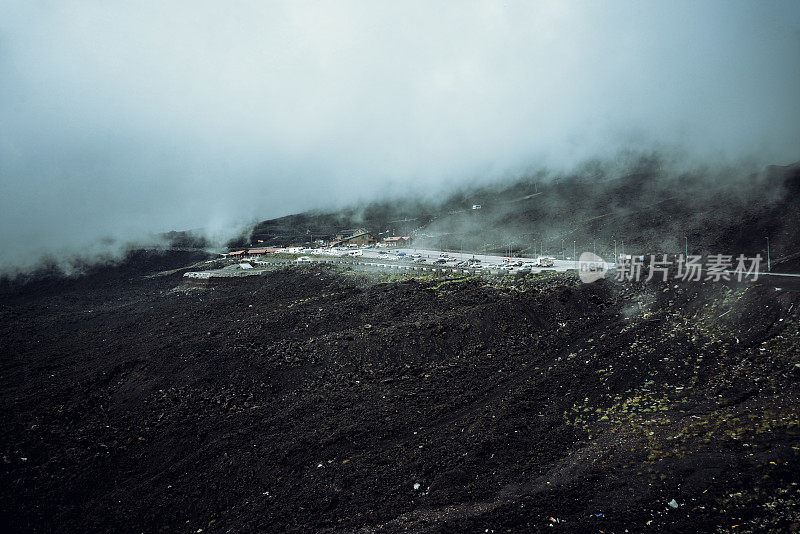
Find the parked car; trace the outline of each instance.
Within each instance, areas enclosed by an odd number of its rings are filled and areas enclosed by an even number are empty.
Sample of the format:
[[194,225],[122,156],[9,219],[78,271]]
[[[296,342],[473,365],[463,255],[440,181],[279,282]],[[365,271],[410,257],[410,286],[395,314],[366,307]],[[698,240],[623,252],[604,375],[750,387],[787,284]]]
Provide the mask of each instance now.
[[406,253],[404,252],[398,252],[397,251],[396,256],[400,257],[402,256],[406,256]]
[[307,256],[301,256],[295,260],[296,262],[305,263],[311,262],[311,258]]
[[435,259],[435,263],[440,264],[447,263],[448,260],[445,258],[440,258],[436,260]]
[[424,263],[427,261],[423,258],[417,258],[412,261],[415,263]]

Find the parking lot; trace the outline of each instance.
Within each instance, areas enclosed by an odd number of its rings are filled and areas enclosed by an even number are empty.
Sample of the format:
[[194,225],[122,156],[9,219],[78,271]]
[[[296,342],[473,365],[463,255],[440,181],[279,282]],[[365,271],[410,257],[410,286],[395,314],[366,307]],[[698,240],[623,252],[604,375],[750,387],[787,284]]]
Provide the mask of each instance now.
[[[366,261],[373,261],[397,263],[422,267],[466,269],[477,271],[483,270],[498,274],[503,272],[516,273],[522,271],[539,272],[545,270],[562,272],[579,268],[576,260],[561,260],[550,257],[551,265],[540,265],[537,257],[507,257],[492,255],[450,252],[445,253],[435,250],[425,249],[399,248],[397,249],[361,249],[361,255],[356,257]],[[607,268],[613,267],[610,263]]]
[[[318,262],[333,263],[345,263],[375,268],[440,272],[469,272],[493,274],[522,274],[526,272],[557,271],[562,272],[578,269],[578,262],[570,259],[561,260],[551,257],[507,257],[492,255],[446,252],[427,249],[399,248],[354,248],[333,251],[310,253],[294,261],[302,263]],[[606,268],[613,268],[612,264],[606,263]]]
[[[560,260],[553,257],[506,257],[494,255],[450,252],[418,248],[392,248],[354,247],[352,248],[320,248],[303,250],[287,256],[274,257],[270,254],[251,256],[238,256],[235,264],[229,265],[224,269],[187,273],[185,277],[202,279],[252,274],[257,273],[270,265],[291,265],[315,263],[342,264],[361,269],[369,270],[374,269],[404,271],[489,274],[494,275],[574,271],[578,270],[578,262],[569,258]],[[607,269],[613,268],[613,264],[605,263]]]

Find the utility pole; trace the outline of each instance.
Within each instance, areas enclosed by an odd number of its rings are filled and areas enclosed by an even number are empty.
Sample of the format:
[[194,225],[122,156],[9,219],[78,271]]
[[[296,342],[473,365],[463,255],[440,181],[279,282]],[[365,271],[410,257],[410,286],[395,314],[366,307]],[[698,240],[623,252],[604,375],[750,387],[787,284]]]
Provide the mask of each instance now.
[[562,237],[562,261],[565,261],[565,244],[564,246],[565,241]]
[[615,239],[614,241],[614,263],[618,263],[617,248],[617,243]]
[[577,263],[576,246],[576,242],[574,239],[573,244],[573,260],[575,264],[575,268],[577,268]]
[[767,242],[767,253],[768,267],[768,271],[771,271],[771,266],[770,247],[770,241],[768,237],[766,238]]
[[688,239],[685,235],[684,237],[685,243],[685,253],[684,260],[685,262],[688,258]]

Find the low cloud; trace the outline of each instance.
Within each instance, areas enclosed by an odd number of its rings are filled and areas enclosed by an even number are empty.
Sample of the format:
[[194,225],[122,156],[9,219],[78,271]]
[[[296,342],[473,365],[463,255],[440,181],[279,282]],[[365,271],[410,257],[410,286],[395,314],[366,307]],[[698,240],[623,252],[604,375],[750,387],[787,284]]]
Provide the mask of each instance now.
[[220,243],[254,220],[408,192],[433,195],[467,182],[485,182],[545,167],[553,173],[570,171],[592,158],[615,158],[621,149],[680,152],[689,166],[727,164],[743,160],[758,165],[800,160],[800,6],[795,2],[602,2],[402,2],[283,2],[139,2],[132,4],[93,2],[32,3],[19,1],[0,6],[0,220],[3,269],[32,263],[41,255],[93,251],[101,237],[120,243],[170,230],[202,229]]

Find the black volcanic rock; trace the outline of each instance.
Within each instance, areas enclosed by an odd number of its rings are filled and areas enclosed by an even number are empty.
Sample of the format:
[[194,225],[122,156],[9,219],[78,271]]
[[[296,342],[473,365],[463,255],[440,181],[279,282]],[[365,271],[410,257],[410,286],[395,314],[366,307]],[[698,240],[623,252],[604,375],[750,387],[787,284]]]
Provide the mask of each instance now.
[[6,531],[407,531],[566,531],[713,531],[739,524],[755,530],[788,528],[795,520],[798,501],[798,383],[794,369],[800,362],[800,296],[795,288],[768,285],[581,283],[567,276],[529,277],[514,281],[515,290],[496,278],[423,278],[398,284],[387,276],[312,267],[278,270],[205,287],[184,285],[181,272],[145,277],[133,268],[174,267],[174,263],[140,259],[114,273],[104,271],[56,285],[21,287],[0,303],[0,339],[2,399],[0,512]]

